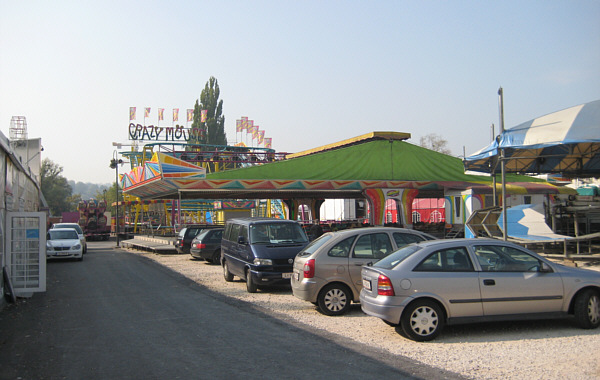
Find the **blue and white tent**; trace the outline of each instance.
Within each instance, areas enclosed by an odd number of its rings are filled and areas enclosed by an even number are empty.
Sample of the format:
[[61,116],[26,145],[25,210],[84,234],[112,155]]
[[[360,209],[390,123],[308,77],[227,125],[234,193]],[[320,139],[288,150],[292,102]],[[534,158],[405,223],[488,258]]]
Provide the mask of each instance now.
[[500,172],[499,157],[500,149],[504,149],[506,168],[506,172],[530,173],[535,174],[546,173],[550,174],[557,173],[566,176],[572,176],[591,177],[600,175],[600,99],[592,102],[572,107],[534,119],[504,131],[493,143],[468,157],[464,161],[465,170],[470,170],[489,173]]

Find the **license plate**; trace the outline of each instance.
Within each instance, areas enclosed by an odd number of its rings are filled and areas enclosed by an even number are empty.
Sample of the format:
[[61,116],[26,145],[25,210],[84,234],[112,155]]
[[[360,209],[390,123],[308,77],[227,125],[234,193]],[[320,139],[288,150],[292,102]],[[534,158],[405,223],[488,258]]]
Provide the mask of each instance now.
[[282,273],[282,278],[285,279],[291,279],[293,273]]
[[65,256],[70,255],[70,252],[58,252],[57,255],[60,256]]
[[363,279],[363,287],[368,290],[371,290],[371,282],[372,281],[368,280]]

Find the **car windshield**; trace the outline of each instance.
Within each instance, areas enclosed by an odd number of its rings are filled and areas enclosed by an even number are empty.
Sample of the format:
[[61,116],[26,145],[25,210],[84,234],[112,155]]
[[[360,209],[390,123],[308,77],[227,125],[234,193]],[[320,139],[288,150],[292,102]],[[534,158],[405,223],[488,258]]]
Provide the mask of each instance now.
[[74,230],[52,230],[52,229],[48,231],[48,240],[72,240],[79,239],[77,232]]
[[250,244],[274,244],[297,243],[303,243],[309,241],[300,225],[293,223],[260,223],[250,225]]
[[81,228],[78,224],[56,224],[55,223],[54,228],[72,228],[76,230],[78,234],[83,234],[83,232]]
[[313,253],[323,245],[329,240],[331,239],[333,235],[331,234],[325,234],[314,240],[305,247],[298,255],[299,256],[307,256]]
[[382,259],[372,266],[375,267],[385,269],[393,269],[397,265],[413,254],[422,249],[422,247],[415,244],[411,244],[400,249],[394,252],[388,256]]
[[179,238],[183,238],[185,235],[187,228],[182,228],[184,229],[181,229],[178,235]]

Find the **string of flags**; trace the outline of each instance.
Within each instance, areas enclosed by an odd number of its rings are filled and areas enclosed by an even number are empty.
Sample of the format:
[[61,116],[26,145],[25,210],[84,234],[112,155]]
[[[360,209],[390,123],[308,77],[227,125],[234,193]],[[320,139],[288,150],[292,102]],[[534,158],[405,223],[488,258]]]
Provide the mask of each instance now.
[[[263,145],[265,148],[272,149],[272,138],[268,137],[265,137],[265,131],[260,129],[259,125],[255,125],[253,120],[250,120],[245,116],[236,121],[236,134],[246,132],[246,142],[250,135],[252,142],[257,141],[258,146]],[[172,108],[172,122],[179,122],[179,108]],[[186,109],[186,122],[193,122],[194,109]],[[136,120],[136,107],[129,107],[129,120],[131,121]],[[144,124],[146,119],[151,117],[152,107],[144,107]],[[158,108],[157,115],[159,122],[164,120],[165,108]],[[207,118],[207,110],[201,110],[201,122],[206,122]]]
[[[193,122],[194,109],[186,109],[186,122]],[[136,120],[136,107],[129,107],[129,121]],[[172,121],[175,122],[179,121],[179,108],[172,108]],[[165,108],[158,108],[158,121],[164,121],[164,114]],[[144,119],[149,118],[151,113],[151,107],[144,107]],[[207,110],[201,110],[201,122],[206,122],[207,116]]]
[[248,117],[240,117],[242,118],[236,121],[236,133],[242,133],[246,130],[246,137],[251,136],[252,140],[257,140],[258,146],[262,145],[266,148],[272,148],[272,138],[265,137],[265,131],[260,129],[259,125],[255,125],[253,120],[248,120]]

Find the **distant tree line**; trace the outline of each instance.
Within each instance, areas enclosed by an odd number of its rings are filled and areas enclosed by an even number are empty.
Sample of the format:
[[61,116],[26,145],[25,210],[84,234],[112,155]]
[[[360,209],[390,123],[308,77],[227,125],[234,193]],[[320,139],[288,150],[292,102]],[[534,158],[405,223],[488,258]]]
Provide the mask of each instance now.
[[[59,216],[64,212],[70,212],[77,211],[78,203],[82,200],[88,200],[92,198],[99,201],[104,200],[107,204],[107,210],[113,212],[111,204],[115,202],[116,196],[116,183],[104,185],[69,181],[62,174],[64,168],[46,157],[42,162],[41,171],[41,190],[48,204],[51,216]],[[120,197],[122,201],[121,193]]]

